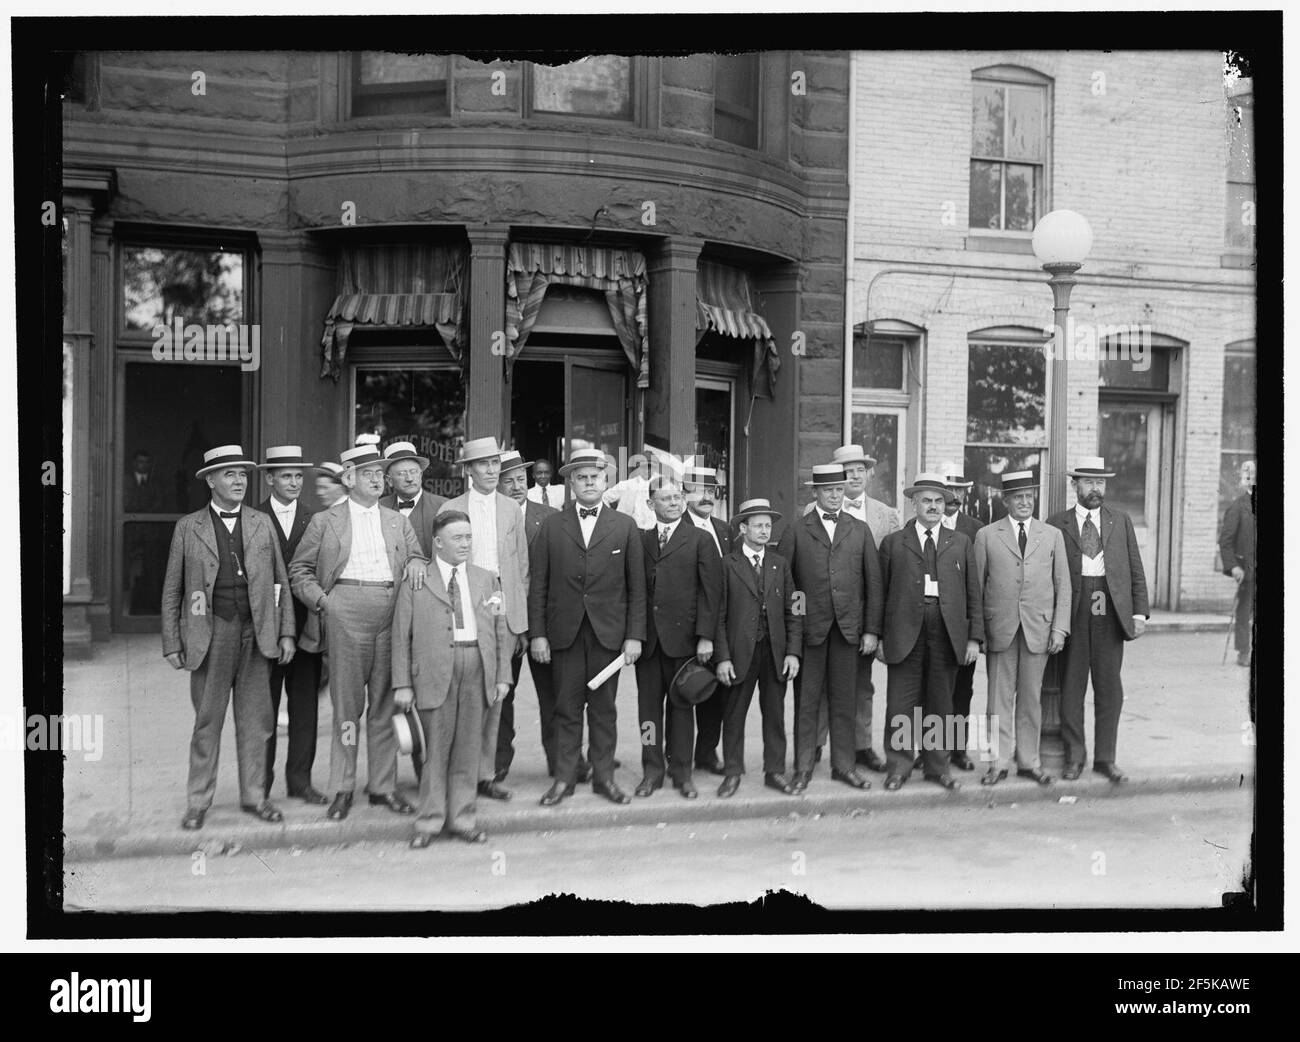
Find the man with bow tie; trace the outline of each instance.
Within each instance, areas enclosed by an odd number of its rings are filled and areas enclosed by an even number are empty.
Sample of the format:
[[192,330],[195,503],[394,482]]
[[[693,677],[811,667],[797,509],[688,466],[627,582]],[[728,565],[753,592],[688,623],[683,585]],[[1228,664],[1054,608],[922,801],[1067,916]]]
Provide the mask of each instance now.
[[1123,702],[1121,671],[1125,642],[1142,637],[1150,613],[1145,575],[1131,519],[1124,513],[1105,506],[1106,479],[1115,476],[1106,470],[1103,457],[1085,457],[1068,473],[1077,501],[1074,507],[1051,518],[1049,523],[1063,531],[1072,584],[1071,632],[1062,655],[1060,674],[1062,731],[1066,752],[1063,780],[1078,780],[1087,759],[1084,708],[1085,693],[1091,676],[1095,705],[1095,742],[1093,770],[1118,785],[1127,779],[1115,762],[1119,720]]
[[388,509],[395,510],[407,518],[415,532],[422,552],[431,559],[433,521],[437,514],[446,504],[447,500],[424,489],[423,477],[430,461],[417,453],[412,442],[398,441],[389,445],[382,454],[386,480],[393,493],[380,498],[380,505]]
[[[201,828],[214,796],[221,736],[227,707],[233,698],[241,809],[271,824],[282,820],[282,814],[266,796],[267,742],[276,724],[269,693],[269,663],[287,666],[294,657],[296,629],[292,601],[283,591],[289,580],[269,517],[244,505],[249,471],[256,467],[237,444],[208,450],[195,477],[205,480],[212,494],[209,506],[181,518],[174,529],[162,592],[161,609],[163,655],[174,669],[188,669],[195,722],[190,744],[187,810],[181,826],[189,831]],[[275,586],[282,592],[277,603]]]

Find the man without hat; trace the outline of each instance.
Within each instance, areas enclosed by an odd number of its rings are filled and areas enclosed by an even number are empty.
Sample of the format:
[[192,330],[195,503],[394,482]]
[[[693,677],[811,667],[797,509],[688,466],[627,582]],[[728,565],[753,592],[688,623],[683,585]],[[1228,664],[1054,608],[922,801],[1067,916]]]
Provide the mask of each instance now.
[[1253,461],[1247,461],[1240,468],[1240,495],[1229,507],[1224,516],[1219,540],[1220,554],[1224,574],[1233,578],[1237,585],[1234,607],[1234,637],[1238,665],[1249,667],[1252,659],[1252,623],[1254,612],[1256,570],[1254,497],[1256,465]]
[[191,671],[190,688],[195,720],[190,746],[187,807],[181,827],[191,830],[201,828],[215,791],[220,739],[228,704],[233,696],[241,809],[267,822],[280,822],[283,815],[266,796],[267,743],[276,724],[268,688],[270,660],[284,667],[294,659],[296,627],[291,599],[284,593],[289,579],[269,517],[244,505],[249,471],[257,467],[236,444],[208,450],[195,477],[206,481],[212,495],[209,505],[178,520],[173,533],[161,599],[163,655],[173,668]]

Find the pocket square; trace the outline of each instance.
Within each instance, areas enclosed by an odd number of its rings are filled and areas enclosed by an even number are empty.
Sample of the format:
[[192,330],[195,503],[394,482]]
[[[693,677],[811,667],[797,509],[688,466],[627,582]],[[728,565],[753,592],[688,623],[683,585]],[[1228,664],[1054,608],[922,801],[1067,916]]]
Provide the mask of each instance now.
[[614,549],[611,554],[618,554],[622,552],[622,550],[620,549]]

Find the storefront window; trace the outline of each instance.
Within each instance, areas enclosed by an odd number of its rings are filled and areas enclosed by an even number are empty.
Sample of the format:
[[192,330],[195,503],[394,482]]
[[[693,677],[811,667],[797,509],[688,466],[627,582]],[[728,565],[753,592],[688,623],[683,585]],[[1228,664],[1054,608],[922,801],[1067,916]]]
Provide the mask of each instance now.
[[121,252],[124,332],[151,335],[156,324],[171,325],[174,320],[201,325],[221,325],[244,322],[244,257],[242,253],[211,250],[166,248],[151,246],[125,246]]
[[465,388],[460,371],[454,368],[375,366],[366,365],[354,367],[354,403],[353,434],[374,433],[379,435],[381,448],[397,441],[410,441],[419,453],[431,459],[424,477],[424,489],[450,499],[465,491],[464,477],[455,461],[465,437]]
[[1040,339],[1034,343],[972,341],[969,346],[967,432],[964,467],[966,479],[974,481],[965,509],[987,523],[1006,515],[999,496],[1001,474],[1029,469],[1039,478],[1044,461],[1046,445],[1046,365]]
[[576,115],[629,120],[632,115],[631,59],[625,56],[604,55],[590,57],[560,66],[533,65],[532,107],[534,112]]
[[900,425],[906,415],[903,409],[883,410],[854,410],[851,443],[862,445],[867,453],[877,461],[867,489],[867,494],[895,509],[899,507]]

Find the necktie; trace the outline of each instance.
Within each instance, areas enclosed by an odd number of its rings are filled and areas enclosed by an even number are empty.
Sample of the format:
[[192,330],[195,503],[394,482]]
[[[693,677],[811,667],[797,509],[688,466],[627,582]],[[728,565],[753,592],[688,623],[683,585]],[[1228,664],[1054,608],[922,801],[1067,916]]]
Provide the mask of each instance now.
[[1096,527],[1093,523],[1091,513],[1089,512],[1082,527],[1080,542],[1082,553],[1089,558],[1096,557],[1100,551],[1100,543],[1099,534]]
[[1027,538],[1024,521],[1018,523],[1019,525],[1019,532],[1018,541],[1020,553],[1023,559],[1025,554],[1027,543]]
[[219,511],[219,517],[223,519],[236,519],[240,516],[238,512],[231,512]]
[[415,504],[415,500],[399,500],[398,505],[398,510],[405,510],[412,509]]
[[927,572],[931,579],[937,581],[937,557],[932,529],[927,528],[923,547],[923,551]]
[[669,527],[665,525],[660,527],[659,543],[659,547],[661,551],[666,547],[669,539]]
[[579,514],[581,519],[597,517],[599,508],[579,508]]
[[834,524],[838,522],[839,517],[838,513],[823,513],[823,519],[827,522]]
[[753,557],[753,562],[758,592],[761,598],[764,592],[764,586],[762,564],[762,558],[760,554]]
[[447,587],[448,596],[452,606],[454,625],[455,629],[463,629],[465,625],[457,576],[458,568],[453,568]]

